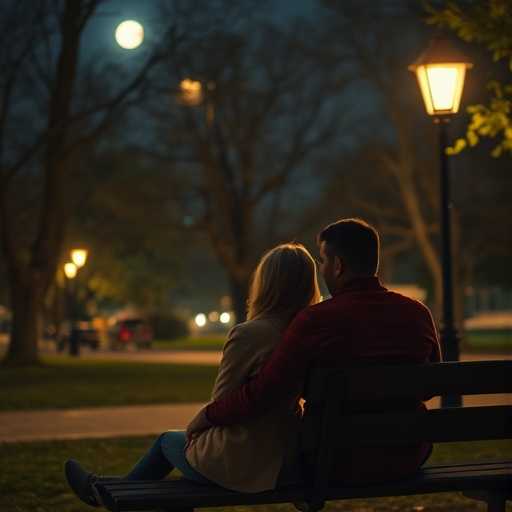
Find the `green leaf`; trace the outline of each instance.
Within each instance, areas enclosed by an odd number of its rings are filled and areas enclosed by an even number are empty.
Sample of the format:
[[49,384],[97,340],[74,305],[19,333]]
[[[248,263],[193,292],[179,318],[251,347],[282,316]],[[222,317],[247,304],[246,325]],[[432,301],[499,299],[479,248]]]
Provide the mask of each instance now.
[[459,138],[461,139],[456,140],[455,145],[451,147],[446,148],[446,154],[451,155],[455,155],[460,153],[467,145],[467,143],[465,139]]
[[470,146],[473,147],[477,145],[479,141],[479,138],[477,134],[473,131],[468,131],[467,134],[467,139]]

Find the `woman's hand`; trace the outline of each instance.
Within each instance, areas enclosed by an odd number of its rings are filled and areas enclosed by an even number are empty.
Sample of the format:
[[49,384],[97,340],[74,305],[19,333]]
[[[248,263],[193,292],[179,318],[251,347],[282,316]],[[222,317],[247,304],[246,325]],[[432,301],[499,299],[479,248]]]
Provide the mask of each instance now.
[[209,429],[215,426],[209,422],[206,417],[206,407],[204,407],[189,424],[186,431],[186,443],[188,447],[192,440],[197,438],[204,431]]

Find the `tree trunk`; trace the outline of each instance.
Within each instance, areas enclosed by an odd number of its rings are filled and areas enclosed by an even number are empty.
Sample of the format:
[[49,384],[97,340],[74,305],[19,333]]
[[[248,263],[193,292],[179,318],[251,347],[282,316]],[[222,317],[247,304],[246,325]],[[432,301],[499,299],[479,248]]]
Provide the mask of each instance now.
[[230,287],[232,298],[232,308],[235,315],[235,322],[236,324],[244,322],[246,318],[246,309],[249,285],[249,279],[245,280],[237,279],[231,276],[230,281]]
[[38,317],[41,311],[42,295],[42,285],[33,280],[27,285],[22,285],[19,279],[11,278],[11,295],[12,321],[11,336],[5,361],[10,365],[24,365],[35,364],[39,362],[38,343],[39,332],[38,331]]
[[55,77],[55,84],[50,101],[47,123],[47,133],[43,153],[42,167],[44,171],[44,183],[38,223],[29,251],[16,244],[14,231],[11,217],[7,215],[6,196],[2,197],[3,228],[2,235],[8,265],[12,304],[13,327],[8,351],[5,360],[7,364],[29,364],[38,360],[38,319],[43,309],[44,297],[54,278],[62,248],[68,216],[65,198],[66,190],[66,178],[70,160],[66,142],[69,115],[78,59],[82,2],[76,1],[67,1],[62,14],[62,40]]
[[431,275],[434,289],[434,304],[431,309],[435,320],[440,318],[442,299],[442,271],[439,253],[429,234],[427,221],[421,207],[421,197],[423,192],[418,187],[414,178],[414,173],[417,166],[417,158],[410,143],[411,128],[407,120],[398,115],[399,107],[389,100],[390,106],[388,110],[391,119],[394,125],[398,143],[398,150],[396,159],[382,153],[383,161],[389,172],[394,178],[405,208],[417,246]]

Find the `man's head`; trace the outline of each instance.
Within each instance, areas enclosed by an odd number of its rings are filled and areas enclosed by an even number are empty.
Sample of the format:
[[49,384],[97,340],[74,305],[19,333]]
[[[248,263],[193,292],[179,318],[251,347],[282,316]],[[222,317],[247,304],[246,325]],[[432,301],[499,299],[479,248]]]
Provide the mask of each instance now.
[[379,260],[379,237],[375,228],[361,219],[352,218],[343,219],[329,225],[319,233],[317,242],[320,248],[320,271],[332,296],[336,295],[347,281],[356,277],[369,277],[377,275]]

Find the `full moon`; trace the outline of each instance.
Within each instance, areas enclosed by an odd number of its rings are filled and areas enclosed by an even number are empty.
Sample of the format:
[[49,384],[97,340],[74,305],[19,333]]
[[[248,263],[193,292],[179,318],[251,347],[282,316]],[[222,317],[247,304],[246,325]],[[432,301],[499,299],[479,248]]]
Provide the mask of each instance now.
[[117,42],[122,48],[129,49],[133,49],[137,47],[142,43],[144,36],[144,32],[143,28],[141,24],[132,20],[128,20],[121,23],[117,28],[115,33],[115,37]]

